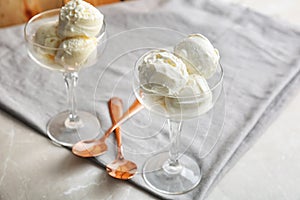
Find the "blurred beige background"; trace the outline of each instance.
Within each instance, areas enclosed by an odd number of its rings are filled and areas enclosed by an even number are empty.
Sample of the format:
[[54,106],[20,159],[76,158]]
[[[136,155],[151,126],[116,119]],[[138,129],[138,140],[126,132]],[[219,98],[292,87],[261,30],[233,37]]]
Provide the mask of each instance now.
[[[17,24],[23,23],[25,22],[33,16],[38,13],[45,10],[60,7],[69,0],[0,0],[0,27],[4,27]],[[119,0],[85,0],[96,6],[121,1]]]

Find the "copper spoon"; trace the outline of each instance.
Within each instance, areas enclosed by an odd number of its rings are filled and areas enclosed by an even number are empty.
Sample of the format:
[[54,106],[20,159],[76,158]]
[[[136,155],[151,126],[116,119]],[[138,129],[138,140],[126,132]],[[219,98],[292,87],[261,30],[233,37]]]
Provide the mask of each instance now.
[[105,143],[105,141],[110,134],[118,127],[124,122],[142,109],[143,109],[143,105],[137,100],[135,100],[128,110],[117,122],[110,127],[100,139],[84,140],[77,143],[73,145],[72,150],[73,153],[78,156],[83,157],[91,157],[98,156],[106,152],[107,150],[107,146]]
[[[115,134],[117,142],[117,155],[115,160],[111,163],[106,166],[106,170],[110,176],[114,177],[115,178],[125,180],[129,179],[133,177],[137,171],[137,165],[133,162],[125,159],[123,154],[123,150],[121,136],[120,127],[119,127],[115,129]],[[114,97],[110,99],[109,104],[108,102],[111,118],[114,125],[121,116],[122,116],[123,104],[121,99],[116,97]]]

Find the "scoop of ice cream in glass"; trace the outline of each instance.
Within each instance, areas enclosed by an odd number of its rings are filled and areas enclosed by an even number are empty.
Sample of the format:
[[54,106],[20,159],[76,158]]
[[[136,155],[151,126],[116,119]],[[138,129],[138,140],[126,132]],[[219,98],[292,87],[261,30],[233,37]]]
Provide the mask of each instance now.
[[183,154],[179,155],[180,136],[182,124],[185,120],[193,119],[208,112],[214,105],[218,99],[222,90],[223,70],[219,62],[219,53],[212,45],[208,39],[199,34],[193,34],[185,38],[176,45],[173,52],[162,49],[155,49],[147,52],[139,58],[135,65],[133,87],[135,95],[142,105],[151,112],[164,117],[168,119],[170,137],[171,145],[169,151],[157,154],[147,160],[143,169],[143,176],[147,184],[157,191],[168,194],[180,194],[191,190],[198,185],[201,179],[201,172],[198,163],[190,156]]
[[70,146],[79,141],[85,139],[92,139],[96,137],[100,128],[100,125],[97,117],[90,113],[83,111],[77,111],[77,105],[75,91],[78,79],[78,72],[83,68],[91,66],[96,63],[99,56],[103,51],[104,47],[105,34],[106,28],[103,14],[96,8],[90,4],[82,0],[72,0],[59,9],[49,10],[41,13],[31,18],[25,26],[24,33],[29,56],[39,65],[45,68],[62,72],[65,83],[68,93],[68,110],[60,113],[55,116],[48,122],[47,129],[48,136],[55,142],[62,145]]

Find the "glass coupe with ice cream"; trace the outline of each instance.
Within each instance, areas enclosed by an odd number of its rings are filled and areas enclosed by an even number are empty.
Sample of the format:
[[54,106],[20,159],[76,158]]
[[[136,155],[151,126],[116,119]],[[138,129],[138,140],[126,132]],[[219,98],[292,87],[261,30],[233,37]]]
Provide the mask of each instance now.
[[136,63],[134,70],[134,92],[138,100],[151,112],[155,113],[168,119],[170,139],[171,143],[169,151],[157,154],[147,160],[143,168],[143,176],[146,182],[154,189],[160,192],[168,194],[180,194],[191,190],[197,186],[201,179],[201,173],[199,165],[193,158],[185,154],[180,154],[179,151],[181,129],[183,121],[195,118],[207,112],[213,107],[220,95],[222,90],[223,71],[219,61],[220,57],[219,52],[215,49],[207,38],[199,34],[193,34],[184,39],[175,46],[173,52],[162,49],[155,49],[148,52],[142,56]]
[[66,5],[59,9],[50,10],[39,14],[30,19],[26,25],[24,31],[29,56],[39,65],[48,69],[55,70],[62,72],[65,83],[67,89],[68,97],[69,110],[58,114],[51,119],[47,125],[47,134],[56,143],[67,146],[71,146],[78,141],[86,139],[92,139],[96,137],[100,129],[100,125],[97,117],[90,113],[83,111],[77,111],[75,90],[78,79],[78,72],[83,68],[93,65],[97,60],[103,49],[103,42],[105,38],[105,24],[103,14],[97,9],[90,4],[82,0],[71,0]]

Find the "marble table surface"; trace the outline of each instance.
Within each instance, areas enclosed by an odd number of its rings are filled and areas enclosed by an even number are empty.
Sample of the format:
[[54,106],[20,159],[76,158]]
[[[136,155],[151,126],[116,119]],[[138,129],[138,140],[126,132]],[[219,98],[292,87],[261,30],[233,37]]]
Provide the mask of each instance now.
[[[0,200],[45,199],[111,199],[115,200],[128,199],[155,199],[154,197],[127,183],[110,178],[103,169],[89,161],[74,156],[66,149],[52,144],[50,140],[33,131],[19,121],[0,111]],[[294,97],[265,133],[216,186],[209,195],[207,200],[290,200],[298,200],[300,196],[299,186],[300,182],[300,127],[298,122],[300,118],[300,86]],[[294,25],[300,26],[299,0],[225,0],[227,1],[242,4],[265,14]]]

